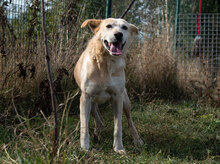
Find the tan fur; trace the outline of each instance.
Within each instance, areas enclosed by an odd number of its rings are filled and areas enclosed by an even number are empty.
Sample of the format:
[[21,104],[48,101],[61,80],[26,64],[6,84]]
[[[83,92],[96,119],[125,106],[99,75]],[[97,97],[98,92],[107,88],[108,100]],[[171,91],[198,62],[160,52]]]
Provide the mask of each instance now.
[[83,23],[81,26],[81,28],[83,28],[87,26],[89,26],[91,30],[95,33],[99,30],[99,26],[102,21],[103,20],[89,19],[84,22]]
[[[109,18],[104,20],[97,20],[93,19],[87,20],[82,24],[82,28],[89,26],[94,33],[95,34],[91,40],[90,40],[86,49],[82,54],[75,67],[74,74],[76,81],[81,90],[80,107],[81,134],[80,139],[82,149],[89,149],[89,138],[88,125],[89,115],[91,110],[96,122],[95,135],[98,135],[103,124],[102,122],[103,120],[98,110],[96,103],[102,103],[109,99],[112,100],[114,113],[114,120],[115,124],[114,133],[114,142],[113,146],[115,151],[119,153],[125,153],[122,142],[122,127],[121,123],[122,119],[122,111],[123,109],[128,120],[129,127],[135,143],[137,145],[142,145],[143,143],[138,134],[131,117],[130,106],[130,102],[126,92],[125,83],[125,75],[124,71],[125,65],[125,54],[131,42],[133,36],[137,34],[139,30],[135,26],[128,23],[125,20]],[[115,40],[115,34],[119,32],[122,33],[123,37],[121,43],[122,44],[123,42],[124,46],[122,50],[123,54],[116,56],[112,55],[109,49],[106,48],[105,41],[110,42]],[[122,27],[123,26],[129,27],[127,30],[123,30]],[[112,28],[107,28],[108,24],[112,24]]]

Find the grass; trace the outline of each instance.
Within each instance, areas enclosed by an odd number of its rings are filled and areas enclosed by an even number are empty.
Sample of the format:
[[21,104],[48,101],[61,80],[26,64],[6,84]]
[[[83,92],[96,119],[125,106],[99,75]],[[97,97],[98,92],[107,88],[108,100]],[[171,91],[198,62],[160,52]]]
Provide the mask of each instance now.
[[[183,101],[176,104],[169,103],[157,100],[153,102],[144,104],[134,103],[132,113],[137,128],[145,144],[142,148],[135,148],[132,142],[132,138],[129,132],[125,117],[123,117],[123,138],[124,146],[127,152],[126,156],[115,154],[112,148],[113,140],[113,118],[112,109],[108,106],[103,105],[100,110],[105,120],[105,126],[98,141],[93,139],[92,134],[94,127],[93,119],[90,119],[91,145],[91,149],[87,152],[81,151],[79,143],[79,119],[78,114],[70,115],[72,109],[77,110],[71,107],[71,100],[61,103],[59,113],[60,132],[59,146],[56,161],[58,163],[220,163],[220,112],[219,108],[203,107],[198,107],[194,102]],[[52,130],[52,118],[48,116],[37,115],[31,118],[26,118],[18,113],[16,115],[17,121],[12,125],[9,124],[0,126],[0,144],[1,148],[0,157],[0,163],[50,163],[51,142]],[[18,104],[16,108],[22,108]]]

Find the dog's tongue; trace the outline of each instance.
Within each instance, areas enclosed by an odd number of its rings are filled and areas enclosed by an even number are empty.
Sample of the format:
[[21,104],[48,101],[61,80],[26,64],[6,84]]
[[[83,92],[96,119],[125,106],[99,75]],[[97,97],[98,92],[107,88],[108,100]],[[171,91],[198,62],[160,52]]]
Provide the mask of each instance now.
[[110,46],[110,51],[111,53],[119,55],[122,54],[122,50],[120,44],[114,44],[116,45],[112,44]]

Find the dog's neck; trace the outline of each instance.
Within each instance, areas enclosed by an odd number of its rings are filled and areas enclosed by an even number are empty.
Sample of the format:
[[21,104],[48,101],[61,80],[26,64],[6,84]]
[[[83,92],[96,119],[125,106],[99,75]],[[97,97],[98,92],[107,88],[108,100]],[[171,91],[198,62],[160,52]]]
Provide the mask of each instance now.
[[102,57],[100,58],[105,58],[111,55],[108,54],[108,52],[103,45],[103,44],[100,37],[95,35],[90,41],[87,48],[90,50],[90,55],[93,55],[99,58]]

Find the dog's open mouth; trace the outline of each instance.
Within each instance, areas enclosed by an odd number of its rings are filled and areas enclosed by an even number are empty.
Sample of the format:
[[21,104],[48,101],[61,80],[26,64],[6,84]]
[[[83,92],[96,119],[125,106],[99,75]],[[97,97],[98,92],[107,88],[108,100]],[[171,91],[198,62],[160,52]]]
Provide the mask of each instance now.
[[122,53],[123,48],[126,42],[125,43],[121,43],[116,41],[117,42],[109,42],[106,40],[105,39],[104,43],[107,49],[110,53],[111,54],[115,56],[120,56]]

